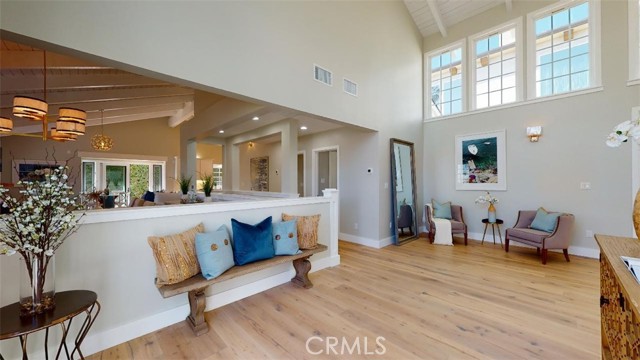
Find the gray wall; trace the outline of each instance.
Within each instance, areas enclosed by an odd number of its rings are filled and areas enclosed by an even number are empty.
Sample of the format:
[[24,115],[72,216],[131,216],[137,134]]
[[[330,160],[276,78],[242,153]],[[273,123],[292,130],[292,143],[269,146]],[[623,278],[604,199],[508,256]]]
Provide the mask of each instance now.
[[[376,170],[363,188],[357,180],[363,176],[348,177],[342,183],[353,192],[340,200],[347,201],[359,212],[342,215],[357,218],[370,240],[389,237],[390,202],[389,189],[383,186],[389,182],[389,137],[395,137],[419,143],[422,129],[422,39],[404,5],[401,1],[285,2],[189,2],[187,7],[184,2],[41,2],[0,2],[0,26],[13,40],[39,39],[43,48],[63,48],[74,55],[134,72],[194,87],[200,90],[235,94],[380,131],[374,141],[342,138],[362,156],[350,163],[341,161],[346,173],[370,166]],[[329,87],[312,80],[313,63],[326,67],[334,73],[335,86]],[[359,84],[359,97],[348,96],[341,90],[342,76]],[[181,138],[181,158],[184,163],[186,147],[184,134]],[[71,13],[74,18],[74,26],[63,25]],[[341,230],[351,232],[351,227]]]
[[[504,219],[507,227],[513,226],[519,209],[536,209],[540,206],[553,210],[573,213],[576,217],[576,230],[572,246],[591,249],[597,249],[594,239],[586,236],[586,231],[627,236],[632,235],[631,214],[631,145],[625,144],[621,149],[609,149],[604,142],[613,126],[630,118],[632,107],[640,105],[640,86],[627,86],[628,73],[627,24],[627,3],[620,1],[604,1],[602,5],[602,73],[603,91],[463,116],[432,122],[426,122],[424,128],[424,184],[425,198],[461,204],[464,208],[465,219],[471,233],[481,233],[483,229],[480,221],[487,214],[485,205],[475,205],[474,200],[482,191],[456,191],[454,179],[454,136],[501,129],[506,129],[507,192],[491,192],[501,201],[497,205],[498,217]],[[499,24],[547,4],[542,2],[514,2],[513,14],[507,14],[502,6],[448,29],[449,37],[444,41],[437,35],[424,39],[425,52],[461,38]],[[538,143],[530,143],[526,136],[526,126],[543,125],[543,135]],[[591,182],[592,190],[579,190],[579,182]]]

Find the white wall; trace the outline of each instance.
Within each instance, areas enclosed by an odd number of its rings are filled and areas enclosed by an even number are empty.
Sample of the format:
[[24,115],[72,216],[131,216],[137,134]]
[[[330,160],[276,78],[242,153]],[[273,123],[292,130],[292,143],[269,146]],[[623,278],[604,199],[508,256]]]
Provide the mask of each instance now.
[[281,185],[281,174],[282,152],[281,144],[278,140],[278,142],[263,144],[265,143],[254,143],[253,147],[249,148],[248,143],[238,145],[240,152],[240,190],[251,190],[252,183],[250,175],[250,161],[252,158],[268,156],[269,160],[269,192],[282,192]]
[[[585,253],[598,248],[594,239],[586,236],[586,231],[627,236],[631,235],[631,148],[627,143],[620,149],[609,149],[605,144],[606,137],[614,125],[629,119],[632,107],[640,104],[640,86],[626,86],[627,74],[627,22],[620,23],[620,19],[627,19],[627,2],[603,1],[602,6],[602,72],[604,91],[457,117],[445,120],[424,123],[424,155],[425,199],[435,198],[440,201],[452,201],[464,207],[465,220],[471,233],[482,233],[481,219],[486,217],[486,206],[476,205],[474,200],[482,191],[456,191],[454,179],[454,136],[501,129],[506,129],[507,191],[491,193],[500,199],[497,209],[498,217],[504,219],[506,228],[515,224],[518,209],[537,209],[540,205],[550,210],[574,213],[576,217],[575,235],[572,244],[576,253]],[[513,14],[506,14],[503,5],[448,29],[449,36],[444,41],[437,35],[426,38],[424,44],[425,52],[440,47],[448,41],[454,41],[546,5],[541,2],[514,2]],[[538,143],[530,143],[526,136],[526,126],[543,125],[543,135]],[[592,190],[587,191],[579,190],[579,182],[591,182]]]
[[[346,216],[359,218],[360,229],[376,240],[390,237],[390,190],[383,185],[390,180],[389,138],[394,137],[418,143],[422,132],[422,39],[404,5],[401,1],[287,2],[189,2],[187,7],[184,2],[41,2],[1,2],[0,7],[0,27],[6,31],[3,35],[23,42],[35,39],[43,40],[39,47],[63,49],[74,55],[127,70],[204,90],[234,94],[381,131],[372,145],[369,138],[360,143],[352,143],[348,146],[369,151],[358,163],[339,162],[348,170],[340,172],[352,173],[366,164],[376,170],[363,188],[358,181],[361,175],[345,178],[344,186],[352,188],[352,206],[359,211]],[[314,62],[334,72],[335,85],[330,87],[311,79]],[[359,84],[358,98],[345,94],[341,88],[342,76]],[[181,161],[184,165],[187,135],[181,134]],[[64,26],[70,15],[74,17],[74,26]],[[343,231],[352,232],[354,218],[349,218],[350,228]]]

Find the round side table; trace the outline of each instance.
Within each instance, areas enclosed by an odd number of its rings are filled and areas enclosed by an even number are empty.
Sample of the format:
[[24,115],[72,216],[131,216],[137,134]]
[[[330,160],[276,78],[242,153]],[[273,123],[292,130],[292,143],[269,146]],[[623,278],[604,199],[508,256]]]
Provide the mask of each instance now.
[[[22,359],[28,359],[27,352],[27,335],[45,329],[45,339],[44,344],[45,356],[48,360],[48,342],[49,328],[56,325],[60,325],[62,330],[62,338],[55,359],[59,357],[63,348],[68,359],[72,359],[77,350],[79,357],[84,359],[80,346],[100,311],[100,306],[95,292],[86,290],[75,290],[56,293],[55,298],[56,305],[54,309],[37,315],[21,317],[19,302],[14,303],[0,308],[0,340],[9,339],[19,337],[23,354]],[[68,333],[74,318],[84,312],[85,317],[74,341],[74,346],[70,354],[66,342]],[[4,358],[0,353],[0,359]]]
[[500,241],[501,247],[503,246],[500,228],[501,227],[499,226],[503,224],[503,220],[497,218],[495,222],[489,222],[489,219],[485,218],[486,219],[482,219],[482,223],[485,224],[482,240],[482,245],[484,242],[485,236],[487,229],[487,228],[490,224],[492,228],[493,240],[494,245],[495,243],[495,227],[497,227]]

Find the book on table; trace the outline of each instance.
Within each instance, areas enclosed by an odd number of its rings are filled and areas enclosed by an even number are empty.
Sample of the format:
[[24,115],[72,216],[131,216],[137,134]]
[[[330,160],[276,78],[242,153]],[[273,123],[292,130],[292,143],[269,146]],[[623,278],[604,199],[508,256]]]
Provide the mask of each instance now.
[[640,284],[640,258],[629,257],[625,256],[621,256],[622,261],[624,262],[628,269],[639,284]]

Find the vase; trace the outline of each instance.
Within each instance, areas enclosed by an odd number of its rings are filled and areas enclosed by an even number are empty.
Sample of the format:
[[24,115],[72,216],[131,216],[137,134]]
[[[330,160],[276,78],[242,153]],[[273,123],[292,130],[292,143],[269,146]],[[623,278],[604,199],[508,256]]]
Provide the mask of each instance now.
[[42,313],[55,307],[55,260],[53,255],[51,257],[41,254],[38,256],[33,254],[29,265],[26,260],[24,265],[20,274],[20,302],[21,316],[28,316]]
[[495,223],[496,221],[496,210],[494,204],[490,204],[488,208],[488,219],[489,223]]
[[637,237],[640,239],[640,188],[637,193],[635,198],[632,217],[635,231]]

